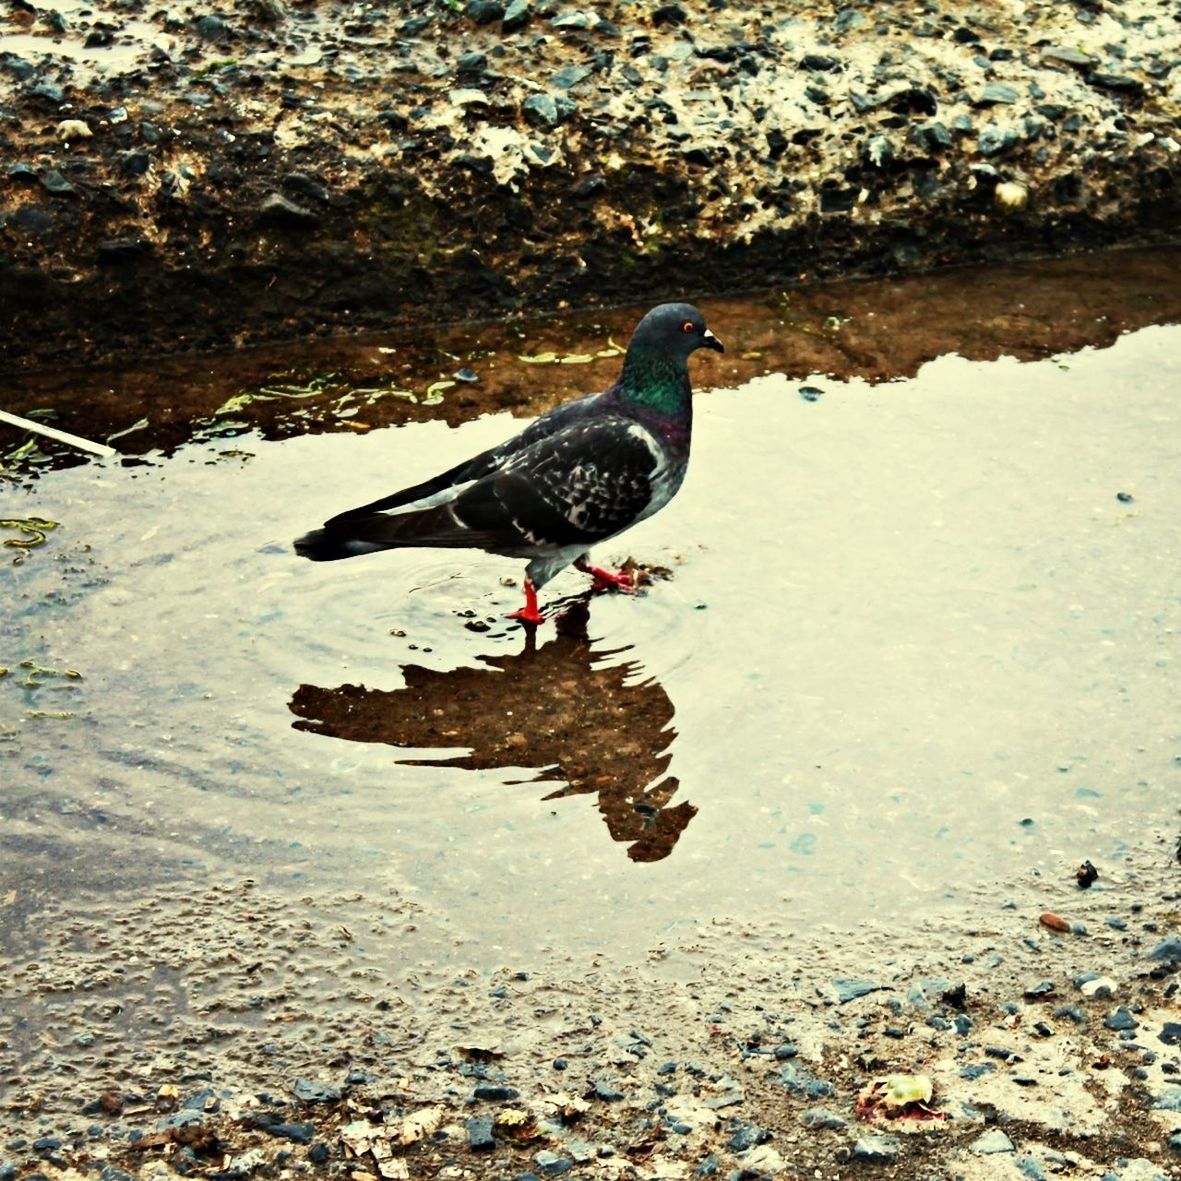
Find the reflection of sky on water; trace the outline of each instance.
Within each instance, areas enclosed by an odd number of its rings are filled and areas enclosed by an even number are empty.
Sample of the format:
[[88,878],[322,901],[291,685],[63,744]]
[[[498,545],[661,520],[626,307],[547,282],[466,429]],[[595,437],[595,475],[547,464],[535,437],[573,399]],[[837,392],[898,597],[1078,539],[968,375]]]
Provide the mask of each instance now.
[[[193,870],[219,862],[275,879],[408,883],[464,931],[502,949],[518,942],[635,947],[725,914],[849,922],[871,910],[962,905],[974,889],[1031,869],[1059,875],[1176,821],[1175,653],[1181,490],[1176,479],[1180,330],[1160,327],[1126,337],[1113,348],[1036,364],[936,361],[912,380],[874,388],[813,377],[815,402],[779,376],[699,398],[694,455],[685,489],[667,510],[595,556],[668,566],[674,575],[642,595],[593,598],[586,642],[542,632],[532,657],[502,615],[517,605],[517,564],[481,555],[410,551],[321,567],[295,561],[289,540],[340,505],[408,483],[506,435],[508,417],[269,443],[247,437],[188,448],[153,467],[82,466],[0,494],[0,518],[42,516],[62,523],[23,566],[0,569],[2,664],[78,670],[71,689],[0,679],[0,769],[7,848],[38,838],[62,854],[146,862],[166,852]],[[487,678],[529,701],[532,674],[582,700],[574,717],[554,687],[541,690],[566,727],[548,748],[536,715],[526,733],[453,712],[455,688]],[[380,737],[358,742],[337,716],[337,739],[293,729],[291,708],[328,729],[333,693],[350,685]],[[646,815],[675,816],[697,810],[658,860],[620,856],[644,845]],[[395,719],[411,706],[441,710],[452,740],[414,753],[418,732]],[[492,747],[521,732],[521,762],[510,766]],[[550,602],[585,585],[574,573],[545,588]],[[598,713],[611,693],[626,703],[611,725]],[[556,799],[529,782],[552,765]],[[542,928],[521,929],[521,914],[544,915]],[[489,631],[469,630],[473,610]]]

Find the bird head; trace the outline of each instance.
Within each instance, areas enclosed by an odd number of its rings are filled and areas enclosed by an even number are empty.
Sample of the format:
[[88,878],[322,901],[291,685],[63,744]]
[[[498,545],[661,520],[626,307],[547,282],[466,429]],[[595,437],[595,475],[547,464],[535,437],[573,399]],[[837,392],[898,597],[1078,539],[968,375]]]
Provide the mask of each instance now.
[[686,303],[667,303],[655,307],[642,318],[633,333],[632,346],[638,345],[646,350],[655,349],[687,358],[697,348],[707,348],[720,352],[725,352],[723,344],[706,326],[702,313],[695,307]]

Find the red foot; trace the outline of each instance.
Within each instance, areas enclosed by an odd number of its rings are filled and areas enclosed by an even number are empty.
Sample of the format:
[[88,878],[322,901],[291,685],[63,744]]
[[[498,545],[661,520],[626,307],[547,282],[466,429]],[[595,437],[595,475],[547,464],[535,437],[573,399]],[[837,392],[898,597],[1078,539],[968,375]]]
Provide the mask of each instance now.
[[540,613],[535,589],[530,579],[526,578],[524,584],[526,600],[525,606],[518,611],[508,614],[506,618],[518,621],[527,626],[537,627],[544,622],[544,616]]
[[580,558],[574,564],[576,569],[591,576],[594,580],[592,591],[608,590],[632,593],[636,590],[633,576],[623,569],[613,572],[589,564]]

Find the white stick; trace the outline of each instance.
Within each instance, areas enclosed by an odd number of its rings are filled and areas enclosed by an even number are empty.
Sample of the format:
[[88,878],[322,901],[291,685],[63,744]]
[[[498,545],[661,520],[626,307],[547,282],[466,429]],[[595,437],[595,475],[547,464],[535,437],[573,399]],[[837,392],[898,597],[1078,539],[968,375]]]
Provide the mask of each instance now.
[[30,431],[67,444],[96,455],[107,457],[118,454],[116,449],[108,445],[93,442],[61,430],[0,410],[0,421],[25,430]]

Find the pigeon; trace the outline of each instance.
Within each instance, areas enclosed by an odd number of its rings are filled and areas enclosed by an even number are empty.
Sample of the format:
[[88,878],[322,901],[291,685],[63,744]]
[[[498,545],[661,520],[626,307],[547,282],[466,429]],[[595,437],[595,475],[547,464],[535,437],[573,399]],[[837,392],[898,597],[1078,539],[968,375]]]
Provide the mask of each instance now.
[[632,590],[632,578],[624,571],[609,571],[589,564],[589,548],[615,536],[658,511],[675,495],[685,476],[690,451],[692,408],[687,359],[697,348],[725,351],[696,308],[686,303],[666,303],[649,310],[633,331],[618,379],[606,390],[554,407],[513,437],[429,480],[335,516],[294,542],[296,554],[315,561],[331,561],[388,549],[408,547],[475,548],[506,557],[526,559],[525,606],[507,617],[535,627],[543,621],[536,593],[569,564],[594,578],[594,590]]

